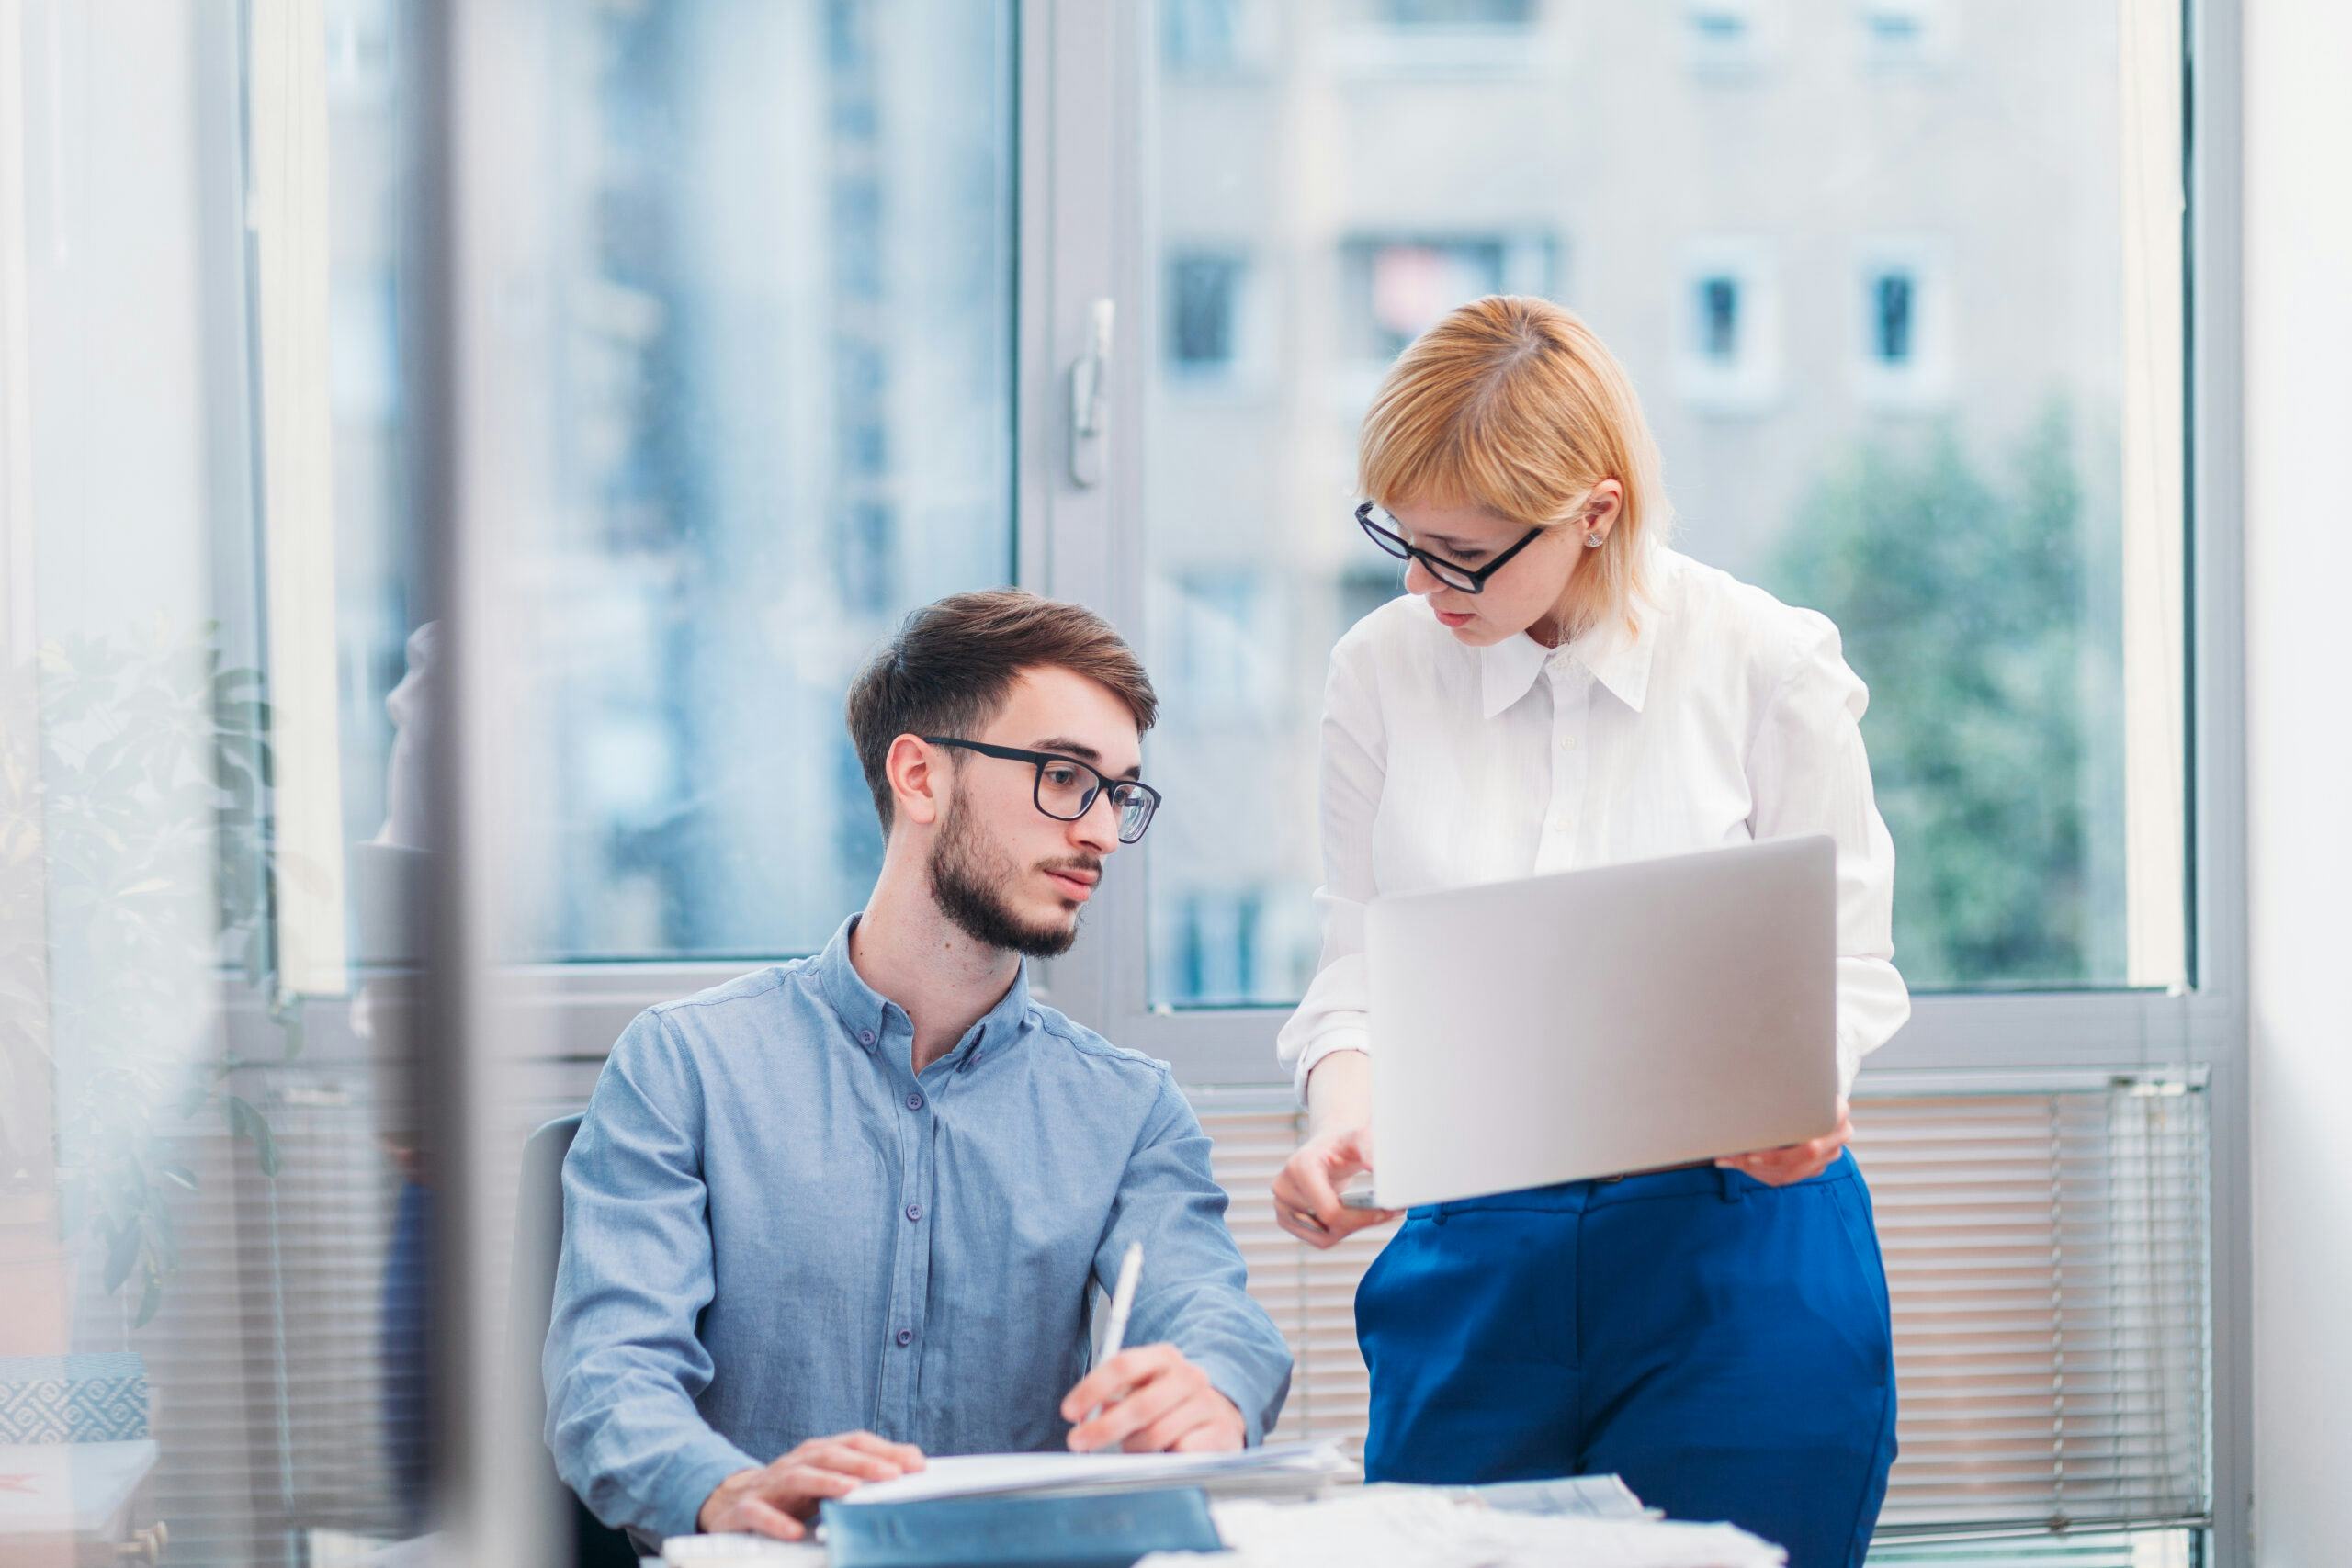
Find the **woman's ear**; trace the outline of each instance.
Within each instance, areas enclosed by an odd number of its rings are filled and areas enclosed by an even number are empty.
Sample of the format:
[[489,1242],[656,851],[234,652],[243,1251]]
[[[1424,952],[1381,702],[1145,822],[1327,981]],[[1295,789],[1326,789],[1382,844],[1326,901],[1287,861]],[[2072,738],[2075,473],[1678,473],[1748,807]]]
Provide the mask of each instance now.
[[1623,484],[1615,479],[1610,478],[1599,481],[1589,492],[1578,518],[1578,528],[1606,537],[1623,513]]
[[893,740],[885,759],[886,775],[894,797],[894,820],[905,820],[927,826],[936,823],[944,806],[945,777],[944,761],[935,750],[912,734],[901,734]]

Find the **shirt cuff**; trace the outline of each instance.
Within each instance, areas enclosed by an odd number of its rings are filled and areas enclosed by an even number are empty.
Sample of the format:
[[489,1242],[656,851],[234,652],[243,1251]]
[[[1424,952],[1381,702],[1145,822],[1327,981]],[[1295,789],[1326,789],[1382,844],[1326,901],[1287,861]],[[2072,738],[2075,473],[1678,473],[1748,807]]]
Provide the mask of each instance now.
[[657,1540],[672,1536],[700,1533],[699,1510],[716,1488],[729,1476],[762,1463],[716,1432],[706,1429],[688,1439],[663,1467],[648,1491],[652,1512],[647,1523]]
[[1318,1034],[1302,1049],[1295,1071],[1295,1092],[1300,1105],[1306,1105],[1309,1076],[1317,1065],[1329,1055],[1344,1051],[1370,1054],[1368,1029],[1353,1026],[1337,1026]]
[[1265,1433],[1264,1413],[1266,1403],[1262,1392],[1250,1388],[1250,1379],[1238,1368],[1222,1358],[1213,1354],[1189,1357],[1206,1375],[1211,1387],[1233,1404],[1245,1424],[1245,1448],[1256,1448],[1262,1442]]

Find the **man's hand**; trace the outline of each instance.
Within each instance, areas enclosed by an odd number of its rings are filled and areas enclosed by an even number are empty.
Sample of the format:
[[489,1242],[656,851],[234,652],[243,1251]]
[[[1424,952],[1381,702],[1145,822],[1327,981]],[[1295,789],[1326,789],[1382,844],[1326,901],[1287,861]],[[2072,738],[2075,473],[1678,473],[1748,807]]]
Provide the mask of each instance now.
[[[1061,1406],[1062,1418],[1077,1423],[1068,1438],[1071,1450],[1084,1452],[1115,1447],[1131,1453],[1238,1450],[1246,1445],[1246,1427],[1238,1406],[1210,1384],[1206,1373],[1170,1345],[1163,1343],[1124,1350],[1095,1368],[1067,1393]],[[1086,1418],[1100,1404],[1101,1414]]]
[[1309,1138],[1288,1160],[1271,1186],[1277,1222],[1290,1234],[1318,1247],[1328,1248],[1355,1231],[1396,1220],[1399,1212],[1345,1208],[1340,1203],[1339,1190],[1351,1177],[1372,1168],[1372,1134],[1367,1126],[1334,1130]]
[[1848,1100],[1842,1098],[1838,1101],[1838,1120],[1835,1130],[1826,1136],[1779,1148],[1719,1158],[1716,1165],[1740,1170],[1760,1181],[1778,1187],[1806,1179],[1825,1170],[1845,1148],[1851,1132]]
[[821,1500],[842,1496],[866,1482],[888,1480],[924,1467],[924,1458],[918,1447],[888,1441],[866,1431],[810,1439],[764,1467],[739,1472],[721,1482],[697,1512],[697,1528],[705,1533],[752,1532],[786,1540],[801,1540]]

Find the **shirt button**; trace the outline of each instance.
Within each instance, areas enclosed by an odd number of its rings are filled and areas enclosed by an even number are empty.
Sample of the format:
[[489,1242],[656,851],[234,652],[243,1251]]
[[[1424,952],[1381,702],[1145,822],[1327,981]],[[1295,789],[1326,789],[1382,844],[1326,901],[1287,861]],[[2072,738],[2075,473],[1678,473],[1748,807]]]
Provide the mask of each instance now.
[[910,1345],[913,1337],[913,1333],[910,1329],[901,1328],[897,1333],[895,1337],[896,1342],[901,1348]]
[[1578,742],[1573,735],[1562,737],[1560,743],[1563,750],[1574,750]]
[[923,1096],[919,1092],[911,1092],[907,1096],[906,1102],[909,1109],[918,1111],[922,1108],[924,1101]]
[[862,1043],[872,1045],[875,1039],[874,1032],[869,1030],[861,1030],[858,1037]]
[[922,1209],[920,1203],[910,1203],[905,1210],[907,1219],[911,1222],[920,1222],[922,1216]]

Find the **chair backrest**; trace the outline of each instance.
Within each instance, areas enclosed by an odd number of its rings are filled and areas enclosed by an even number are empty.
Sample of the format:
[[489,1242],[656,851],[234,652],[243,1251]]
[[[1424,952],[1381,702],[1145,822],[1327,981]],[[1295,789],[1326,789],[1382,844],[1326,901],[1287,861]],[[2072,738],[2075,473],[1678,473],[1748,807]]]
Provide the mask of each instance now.
[[548,1495],[540,1517],[570,1528],[576,1550],[567,1554],[560,1546],[552,1560],[575,1562],[582,1568],[637,1568],[640,1557],[626,1534],[599,1522],[560,1479],[537,1424],[547,1407],[540,1359],[551,1317],[552,1297],[562,1239],[563,1216],[561,1175],[564,1159],[583,1119],[575,1113],[545,1123],[529,1137],[524,1149],[513,1265],[510,1325],[514,1359],[525,1386],[520,1404],[535,1424],[522,1438],[537,1459],[533,1467]]

